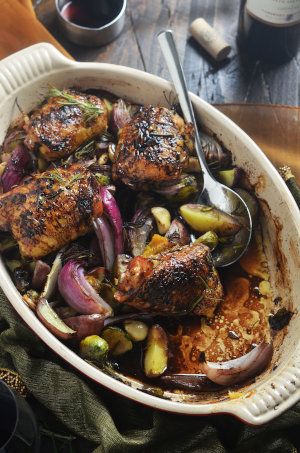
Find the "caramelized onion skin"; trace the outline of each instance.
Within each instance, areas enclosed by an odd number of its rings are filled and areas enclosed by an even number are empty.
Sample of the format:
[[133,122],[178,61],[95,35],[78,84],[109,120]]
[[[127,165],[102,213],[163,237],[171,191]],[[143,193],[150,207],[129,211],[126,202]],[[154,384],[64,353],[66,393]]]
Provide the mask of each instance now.
[[87,281],[84,274],[84,269],[81,263],[75,260],[70,260],[64,265],[59,274],[58,279],[58,284],[59,290],[66,303],[73,308],[79,313],[88,315],[97,313],[105,317],[112,315],[112,309],[101,297],[91,285]]
[[38,260],[35,265],[35,266],[32,279],[32,287],[37,290],[41,290],[44,286],[47,280],[47,276],[48,276],[51,270],[50,266],[46,263],[41,260]]
[[110,223],[114,233],[114,247],[115,255],[122,254],[124,249],[123,244],[123,224],[121,214],[118,206],[115,199],[109,190],[105,187],[101,187],[100,193],[102,200],[104,211]]
[[90,315],[82,315],[65,318],[64,321],[67,326],[76,331],[76,333],[73,337],[73,339],[79,342],[84,338],[91,335],[99,335],[104,326],[104,319],[105,319],[102,315],[98,314],[94,314]]
[[258,375],[267,368],[271,361],[273,353],[273,345],[268,343],[261,343],[248,353],[238,358],[224,362],[203,362],[203,371],[210,380],[215,383],[224,386],[228,386],[238,384],[243,382]]
[[68,340],[74,337],[76,332],[71,328],[65,324],[65,322],[61,320],[57,314],[49,304],[46,298],[40,298],[37,305],[36,310],[37,315],[40,320],[50,332],[58,338],[62,340]]
[[114,242],[113,233],[111,227],[107,219],[103,216],[97,218],[93,221],[93,225],[98,241],[99,246],[101,253],[102,259],[106,270],[111,271],[115,260]]
[[183,374],[177,373],[179,374],[168,374],[164,375],[160,378],[160,382],[164,385],[171,387],[175,389],[180,389],[189,391],[194,392],[208,392],[217,391],[222,389],[222,387],[214,383],[210,380],[208,378],[205,374]]
[[24,145],[18,144],[12,152],[3,174],[1,178],[1,181],[4,193],[9,191],[15,186],[21,183],[22,180],[26,174],[32,160],[29,152]]

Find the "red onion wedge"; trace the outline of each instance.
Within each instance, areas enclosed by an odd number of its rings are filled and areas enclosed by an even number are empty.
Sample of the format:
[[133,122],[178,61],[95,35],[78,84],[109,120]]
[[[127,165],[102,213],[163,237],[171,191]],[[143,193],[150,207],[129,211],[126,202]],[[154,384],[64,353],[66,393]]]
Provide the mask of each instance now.
[[189,374],[179,373],[175,374],[163,375],[160,379],[161,383],[172,387],[173,388],[187,390],[193,392],[204,392],[217,391],[223,388],[214,383],[210,380],[208,378],[205,374]]
[[78,313],[87,315],[92,314],[99,314],[105,317],[112,316],[112,309],[100,296],[88,282],[85,277],[84,273],[84,269],[81,263],[74,260],[70,260],[64,265],[59,274],[58,279],[58,284],[59,290],[66,303],[76,310]]
[[116,103],[113,106],[112,111],[110,117],[110,126],[111,130],[115,133],[118,133],[119,129],[123,128],[131,119],[131,116],[129,108],[127,107],[125,103],[122,99],[118,99]]
[[92,314],[90,315],[83,315],[71,317],[64,319],[64,322],[72,329],[76,331],[76,333],[73,338],[77,341],[81,341],[84,338],[91,335],[99,335],[104,326],[104,317],[99,314]]
[[2,149],[5,154],[7,153],[11,153],[12,150],[19,144],[23,141],[25,137],[25,133],[23,129],[14,128],[6,136],[2,145]]
[[32,278],[32,287],[37,290],[41,290],[44,286],[47,280],[47,277],[51,270],[50,266],[46,263],[40,260],[38,260],[35,264],[35,266]]
[[11,154],[10,158],[6,166],[3,174],[1,178],[2,188],[3,186],[3,192],[7,192],[20,183],[24,177],[31,163],[31,157],[29,152],[24,145],[18,144],[14,149]]
[[57,314],[49,304],[46,298],[40,298],[37,305],[36,310],[37,315],[40,320],[48,329],[52,333],[57,337],[63,340],[67,340],[73,337],[76,332],[61,320]]
[[145,249],[146,244],[149,240],[150,235],[154,227],[154,219],[149,209],[147,208],[138,208],[135,213],[130,224],[128,232],[131,252],[134,257],[137,256],[142,255]]
[[109,271],[111,271],[114,263],[115,257],[114,247],[113,236],[110,225],[106,218],[102,216],[95,219],[93,222],[94,229],[97,236],[100,249],[104,265],[105,268]]
[[186,227],[179,219],[175,218],[172,222],[169,229],[165,235],[169,241],[175,244],[182,245],[186,245],[190,243],[190,235],[188,230]]
[[105,187],[101,187],[100,192],[104,209],[104,213],[106,214],[108,219],[110,222],[113,229],[114,235],[114,241],[115,255],[122,254],[124,249],[123,244],[123,224],[121,214],[118,206],[115,199],[109,190]]
[[247,379],[252,378],[259,374],[267,368],[272,358],[273,352],[273,348],[272,344],[262,343],[248,353],[236,359],[224,362],[203,362],[203,371],[211,381],[217,384],[227,386],[237,384],[247,380]]
[[62,255],[62,251],[57,254],[57,255],[54,261],[53,262],[50,272],[48,273],[44,289],[41,295],[42,298],[49,300],[55,291],[57,286],[57,283],[58,275],[61,269],[62,265],[62,261],[61,257]]

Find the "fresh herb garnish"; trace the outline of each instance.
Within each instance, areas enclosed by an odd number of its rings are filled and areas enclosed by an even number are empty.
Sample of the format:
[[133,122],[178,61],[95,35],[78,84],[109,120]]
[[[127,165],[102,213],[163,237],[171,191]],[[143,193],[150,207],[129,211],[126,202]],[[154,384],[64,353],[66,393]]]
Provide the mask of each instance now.
[[53,169],[47,178],[48,179],[53,180],[61,184],[62,187],[66,187],[69,188],[76,182],[82,179],[83,177],[82,173],[76,173],[72,175],[70,179],[67,179],[63,177],[60,173],[58,169]]
[[53,180],[61,184],[65,182],[65,180],[57,169],[53,169],[55,170],[52,170],[50,175],[46,177],[48,178],[47,179]]
[[188,313],[190,313],[194,311],[195,309],[203,299],[204,295],[202,294],[194,300],[191,304],[188,309]]
[[94,175],[96,178],[98,183],[102,186],[106,186],[110,184],[110,180],[109,176],[99,173],[95,173]]
[[68,91],[60,90],[54,87],[52,87],[49,92],[49,97],[58,97],[63,98],[57,102],[62,105],[78,106],[81,110],[84,116],[85,121],[88,122],[92,120],[96,117],[100,115],[103,111],[100,107],[86,100],[82,100],[76,97],[69,92]]
[[172,138],[174,137],[174,134],[168,133],[157,133],[151,132],[150,131],[149,136],[156,137]]
[[69,188],[76,182],[82,179],[83,177],[84,176],[80,173],[77,173],[73,175],[72,176],[67,182],[66,180],[66,187]]
[[80,160],[93,153],[94,153],[95,149],[95,141],[93,140],[81,147],[75,152],[75,156],[76,160]]
[[68,179],[63,177],[60,173],[58,169],[53,169],[49,175],[45,176],[45,179],[55,182],[59,183],[60,187],[56,191],[51,190],[49,193],[43,192],[38,195],[37,202],[37,208],[40,209],[46,201],[51,200],[55,198],[66,189],[70,190],[72,186],[75,182],[80,181],[85,176],[79,172],[74,174]]

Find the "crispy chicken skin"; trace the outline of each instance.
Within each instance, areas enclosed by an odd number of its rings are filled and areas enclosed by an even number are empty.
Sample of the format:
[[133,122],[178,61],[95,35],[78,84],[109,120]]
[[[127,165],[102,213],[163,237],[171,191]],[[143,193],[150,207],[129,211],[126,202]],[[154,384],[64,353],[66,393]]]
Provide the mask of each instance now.
[[118,286],[118,290],[114,297],[120,303],[125,303],[142,311],[157,312],[180,312],[192,310],[193,314],[211,317],[223,296],[223,291],[218,274],[212,263],[208,247],[202,244],[195,244],[181,247],[178,249],[160,254],[152,260],[140,256],[132,259]]
[[189,141],[190,139],[191,125],[187,125],[181,117],[175,112],[163,107],[143,106],[136,113],[128,123],[119,131],[118,144],[116,148],[115,161],[113,165],[113,178],[134,187],[144,184],[151,184],[175,180],[179,178],[182,172],[183,166],[188,157],[188,147],[194,146]]
[[78,237],[87,233],[91,229],[92,215],[100,215],[102,211],[102,204],[99,194],[99,187],[90,171],[85,167],[79,164],[75,164],[67,168],[59,168],[34,175],[29,180],[0,196],[0,229],[11,231],[19,246],[20,251],[23,257],[37,259],[59,249]]
[[81,107],[75,104],[68,105],[66,100],[61,97],[51,97],[46,100],[41,107],[31,114],[29,121],[24,127],[27,134],[25,141],[26,146],[33,151],[39,151],[47,161],[55,160],[71,154],[81,145],[107,130],[108,124],[108,111],[105,102],[96,96],[80,93],[70,90],[65,91],[69,93],[78,101],[91,103],[100,109],[101,113],[92,119],[88,120]]

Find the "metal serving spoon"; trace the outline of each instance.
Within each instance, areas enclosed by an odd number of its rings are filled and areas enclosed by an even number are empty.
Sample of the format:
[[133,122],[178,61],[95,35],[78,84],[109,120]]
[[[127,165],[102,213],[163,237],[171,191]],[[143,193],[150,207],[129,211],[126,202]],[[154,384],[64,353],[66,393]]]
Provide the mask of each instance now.
[[233,238],[231,244],[220,244],[212,254],[213,260],[216,267],[223,267],[232,264],[240,258],[246,250],[250,242],[252,230],[252,220],[248,209],[245,203],[239,195],[229,188],[217,181],[212,175],[206,162],[205,156],[202,148],[193,109],[187,88],[185,79],[171,30],[163,30],[158,35],[158,40],[173,82],[185,120],[192,123],[195,129],[195,147],[203,174],[203,188],[198,198],[197,203],[215,207],[228,214],[235,216],[242,226],[240,230]]

